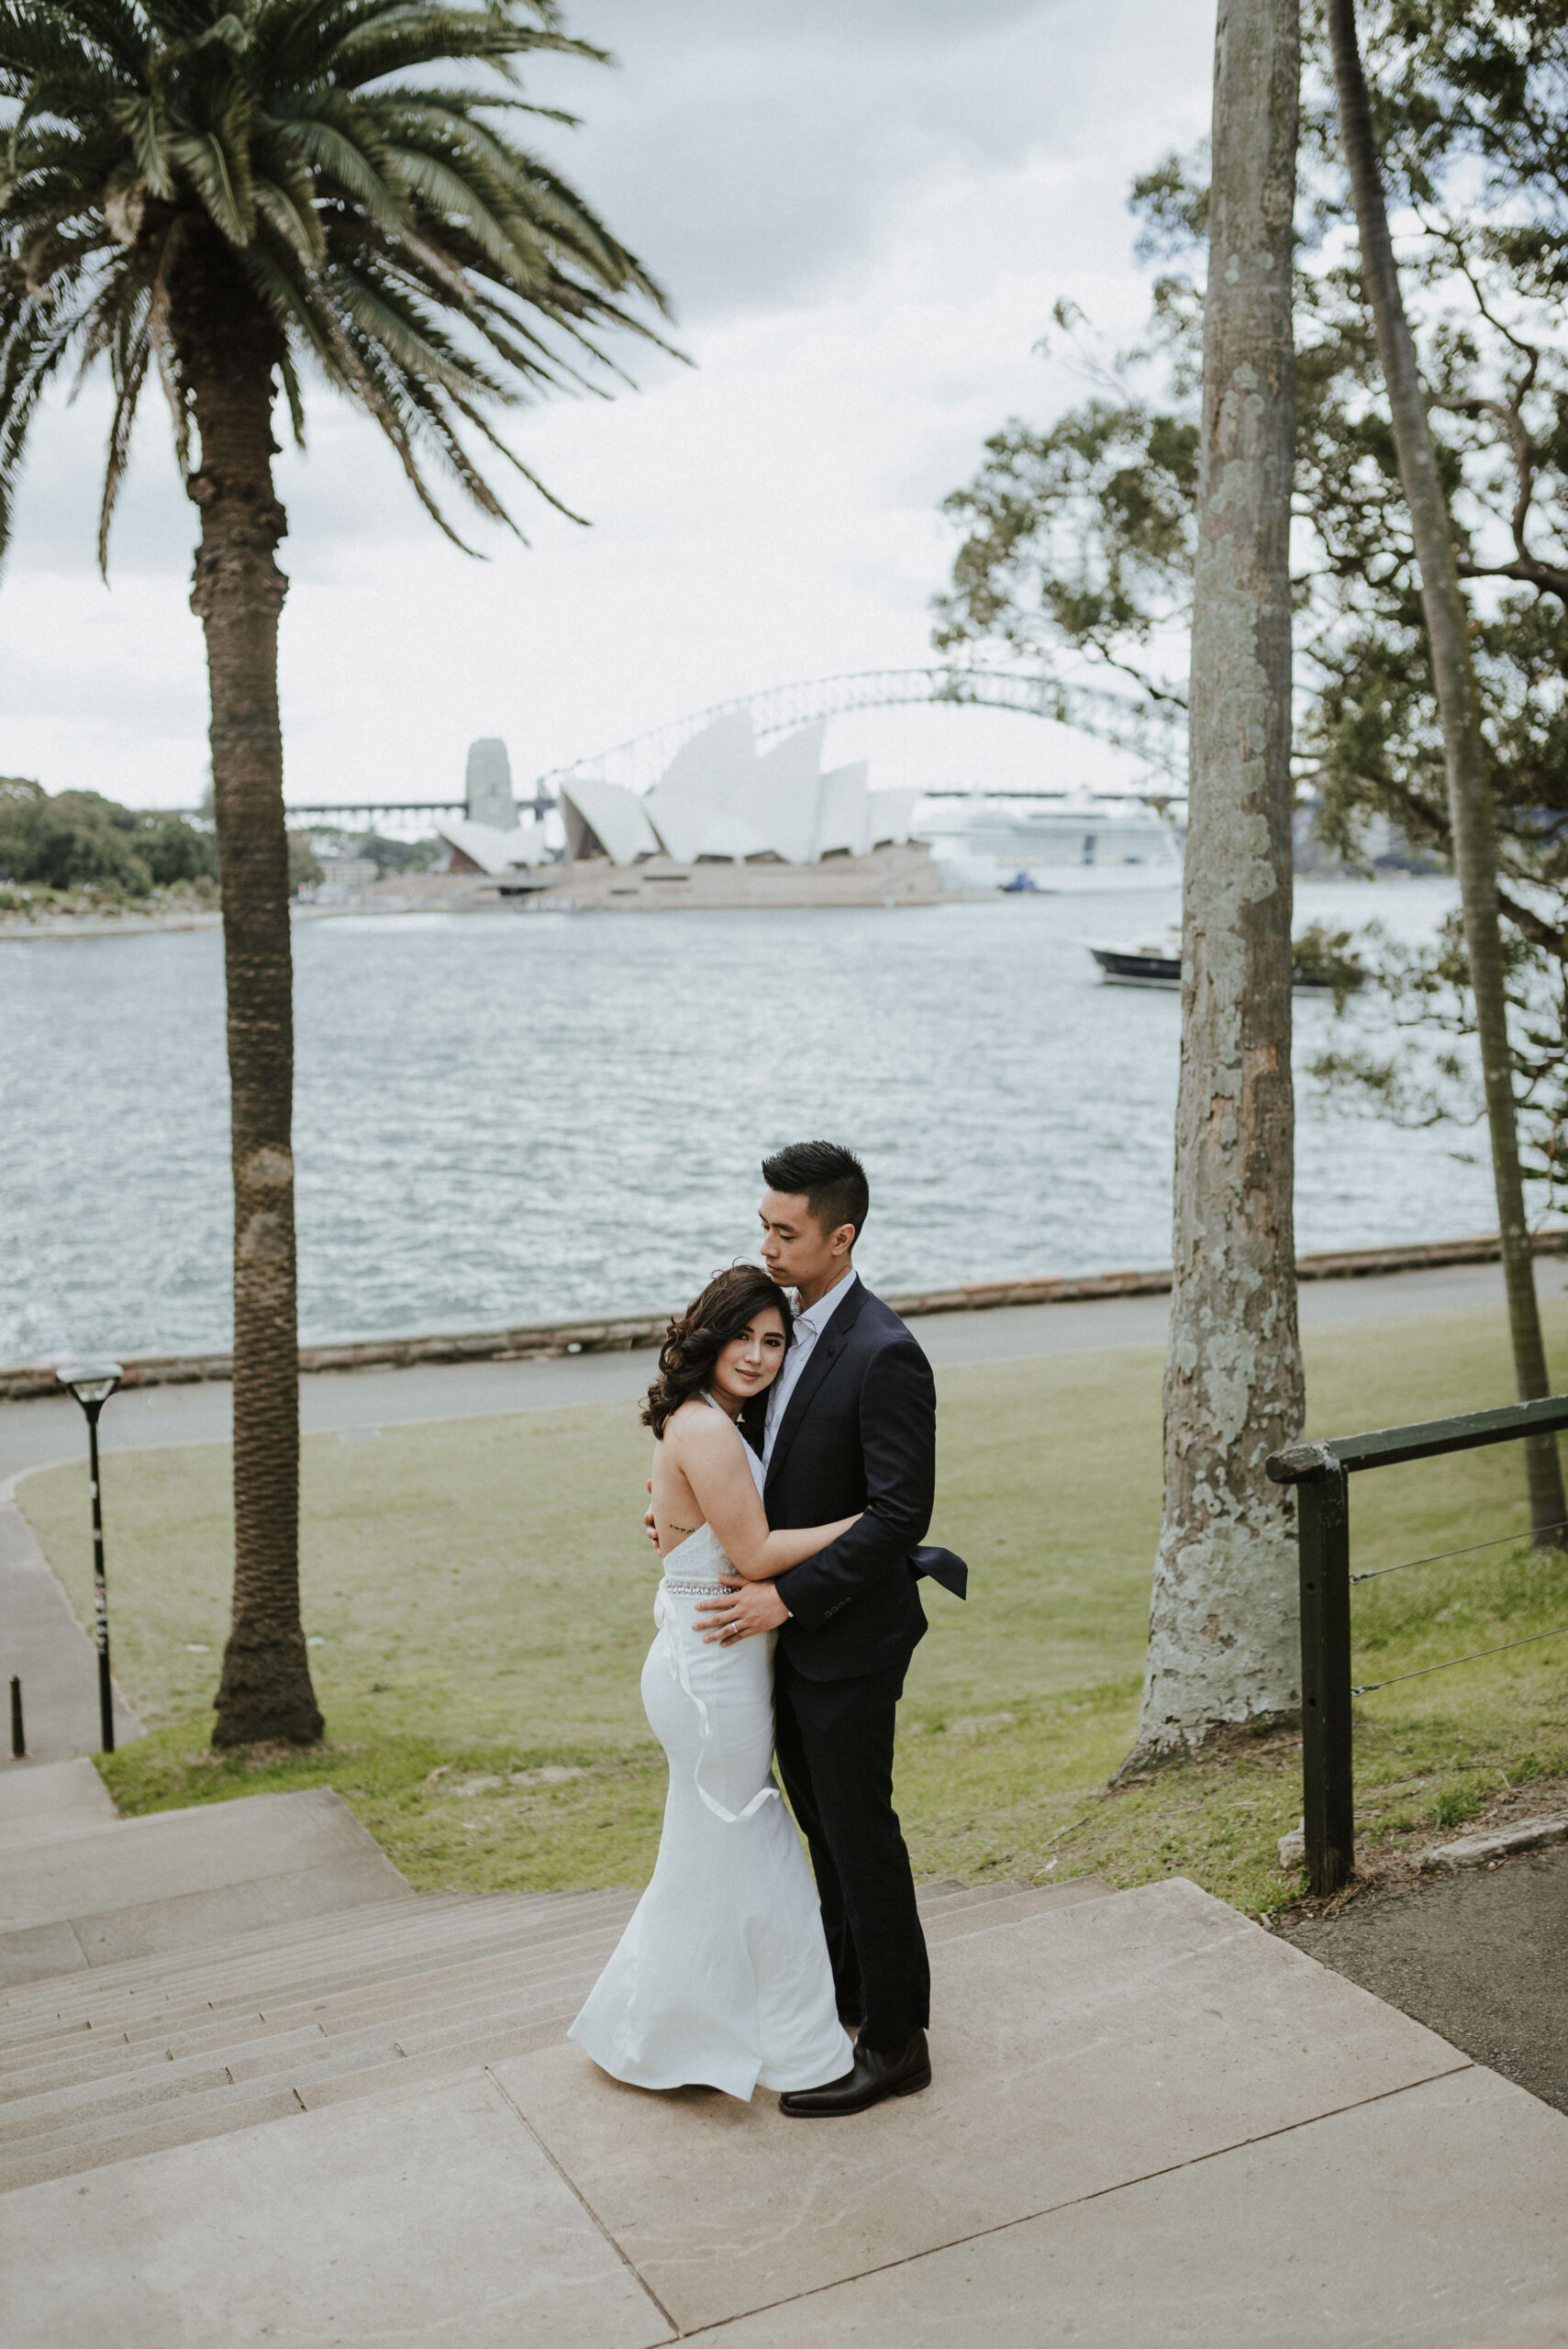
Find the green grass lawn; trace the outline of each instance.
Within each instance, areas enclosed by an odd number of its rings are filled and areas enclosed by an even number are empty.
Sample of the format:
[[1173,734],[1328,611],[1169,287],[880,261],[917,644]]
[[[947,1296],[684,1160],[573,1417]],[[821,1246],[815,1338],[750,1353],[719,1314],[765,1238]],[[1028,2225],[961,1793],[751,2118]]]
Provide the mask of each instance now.
[[[118,1799],[129,1809],[327,1781],[339,1788],[416,1884],[527,1887],[643,1880],[651,1865],[663,1785],[637,1692],[658,1567],[639,1522],[649,1444],[630,1406],[597,1406],[306,1441],[304,1456],[303,1609],[330,1743],[320,1753],[210,1757],[205,1744],[228,1605],[228,1452],[217,1446],[112,1456],[105,1497],[116,1672],[151,1734],[105,1765]],[[1131,1741],[1160,1502],[1160,1353],[1140,1349],[946,1371],[940,1377],[940,1481],[934,1536],[963,1553],[974,1570],[968,1607],[929,1590],[930,1633],[915,1658],[903,1714],[899,1799],[921,1875],[1103,1873],[1118,1883],[1179,1869],[1255,1912],[1288,1897],[1273,1845],[1299,1812],[1298,1749],[1292,1739],[1247,1740],[1111,1794],[1104,1784]],[[1567,1640],[1410,1683],[1362,1701],[1357,1737],[1363,1831],[1396,1844],[1474,1813],[1504,1779],[1568,1769]],[[1475,1312],[1323,1334],[1308,1349],[1311,1432],[1338,1433],[1509,1399],[1503,1317]],[[1375,1679],[1568,1620],[1568,1565],[1512,1546],[1370,1585],[1357,1601],[1357,1678]],[[1363,1566],[1518,1531],[1527,1524],[1518,1453],[1507,1447],[1357,1478],[1351,1487],[1355,1564]],[[30,1476],[17,1497],[83,1620],[90,1605],[84,1470],[72,1466]],[[1547,1336],[1562,1355],[1568,1303],[1550,1302]]]

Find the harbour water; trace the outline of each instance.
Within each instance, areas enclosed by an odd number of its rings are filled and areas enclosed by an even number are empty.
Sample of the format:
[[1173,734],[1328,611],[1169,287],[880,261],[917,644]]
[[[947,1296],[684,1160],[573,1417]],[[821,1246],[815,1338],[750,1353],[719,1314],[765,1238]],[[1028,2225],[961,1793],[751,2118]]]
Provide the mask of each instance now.
[[[1178,909],[1162,896],[1032,896],[910,909],[604,916],[352,916],[298,928],[296,1152],[303,1336],[318,1341],[669,1306],[751,1245],[760,1155],[784,1140],[821,1133],[853,1142],[867,1158],[874,1203],[861,1257],[869,1280],[894,1291],[1006,1275],[1083,1272],[1169,1262],[1171,1135],[1180,1041],[1176,996],[1102,985],[1084,944],[1157,929]],[[205,1350],[227,1346],[229,1231],[221,942],[212,932],[0,944],[0,1362],[47,1359],[61,1349]],[[1298,1136],[1297,1241],[1304,1250],[1450,1236],[1495,1227],[1489,1175],[1473,1132],[1407,1133],[1324,1108],[1303,1085]],[[1296,921],[1383,921],[1410,935],[1429,930],[1453,899],[1446,881],[1302,884]],[[1328,1003],[1297,999],[1297,1063],[1311,1059],[1334,1025]]]

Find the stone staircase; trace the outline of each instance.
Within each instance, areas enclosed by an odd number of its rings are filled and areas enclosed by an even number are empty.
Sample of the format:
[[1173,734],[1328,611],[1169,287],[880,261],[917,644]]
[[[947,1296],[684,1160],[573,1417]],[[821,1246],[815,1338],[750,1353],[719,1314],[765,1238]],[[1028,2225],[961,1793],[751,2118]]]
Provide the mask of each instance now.
[[[263,1797],[132,1821],[117,1821],[90,1763],[27,1773],[34,1804],[54,1774],[57,1807],[0,1824],[0,1966],[63,1948],[62,1930],[79,1951],[118,1945],[126,1906],[97,1909],[106,1892],[135,1891],[139,1935],[159,1944],[145,1954],[95,1964],[79,1955],[71,1972],[16,1985],[0,1998],[0,2192],[354,2099],[395,2092],[558,2043],[614,1946],[638,1897],[631,1891],[484,1895],[416,1895],[379,1853],[329,1793]],[[1058,1887],[936,1886],[921,1893],[922,1915],[932,1944],[1105,1890],[1090,1878]],[[226,1901],[298,1900],[303,1879],[323,1899],[333,1865],[320,1857],[326,1842],[335,1845],[341,1908],[179,1949],[161,1945],[173,1932],[210,1922]],[[199,1912],[192,1906],[191,1871],[220,1855],[229,1879]],[[367,1885],[385,1893],[387,1878],[402,1889],[358,1906]],[[264,1844],[271,1874],[244,1875]],[[40,1898],[65,1915],[39,1919]]]
[[608,2081],[564,2033],[633,1907],[633,1893],[417,1895],[330,1791],[253,1798],[118,1821],[90,1764],[0,1770],[0,2332],[6,2349],[72,2349],[101,2335],[123,2349],[334,2349],[462,2342],[464,2349],[1036,2349],[1047,2335],[1096,2349],[1251,2349],[1257,2341],[1547,2349],[1568,2341],[1568,2120],[1190,1884],[928,1887],[920,1896],[933,1967],[933,2087],[920,2097],[826,2126],[695,2087],[653,2096]]

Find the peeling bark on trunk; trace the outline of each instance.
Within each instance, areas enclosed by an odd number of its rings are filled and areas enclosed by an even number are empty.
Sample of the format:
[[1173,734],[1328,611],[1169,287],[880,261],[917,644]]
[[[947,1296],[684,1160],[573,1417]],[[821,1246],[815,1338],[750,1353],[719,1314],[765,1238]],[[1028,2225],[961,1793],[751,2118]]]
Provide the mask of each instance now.
[[[1478,1031],[1518,1393],[1522,1401],[1545,1397],[1551,1390],[1539,1311],[1519,1158],[1486,752],[1471,651],[1469,614],[1459,580],[1450,514],[1436,463],[1424,393],[1389,234],[1382,177],[1359,47],[1354,0],[1329,0],[1328,14],[1343,142],[1357,218],[1364,287],[1373,309],[1379,355],[1388,393],[1401,480],[1410,514],[1442,730],[1451,831]],[[1545,1435],[1525,1444],[1531,1521],[1537,1547],[1563,1544],[1564,1491],[1557,1440]]]
[[172,335],[200,435],[201,464],[188,486],[202,518],[192,604],[205,629],[211,696],[211,751],[223,912],[234,1200],[233,1479],[236,1542],[232,1620],[217,1699],[213,1744],[225,1747],[263,1739],[313,1743],[324,1730],[310,1675],[300,1612],[298,1558],[298,1371],[292,1112],[292,966],[277,674],[277,626],[287,584],[272,556],[287,525],[271,479],[274,330],[261,314],[237,305],[228,257],[207,273],[193,256],[172,304]]
[[1296,1319],[1293,1215],[1294,1108],[1291,1061],[1290,507],[1296,425],[1292,289],[1299,70],[1297,0],[1219,0],[1216,40],[1212,179],[1191,671],[1191,807],[1184,897],[1182,1065],[1176,1123],[1172,1323],[1165,1384],[1164,1519],[1154,1571],[1146,1678],[1132,1766],[1197,1743],[1225,1722],[1273,1722],[1299,1711],[1299,1654],[1293,1508],[1263,1474],[1267,1454],[1299,1437],[1305,1403]]

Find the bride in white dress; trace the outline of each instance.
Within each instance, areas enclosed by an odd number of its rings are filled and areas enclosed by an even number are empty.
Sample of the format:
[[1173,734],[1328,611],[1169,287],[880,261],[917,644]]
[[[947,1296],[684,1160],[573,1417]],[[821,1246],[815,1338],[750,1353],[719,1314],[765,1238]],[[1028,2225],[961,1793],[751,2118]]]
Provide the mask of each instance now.
[[739,1640],[711,1631],[695,1610],[702,1600],[725,1595],[720,1575],[767,1580],[810,1556],[856,1522],[852,1517],[814,1528],[769,1532],[761,1495],[762,1465],[736,1423],[742,1407],[777,1376],[790,1339],[791,1313],[786,1296],[761,1271],[742,1265],[718,1275],[671,1328],[643,1415],[658,1440],[651,1486],[655,1531],[665,1570],[653,1604],[657,1632],[640,1679],[645,1711],[670,1761],[669,1790],[655,1871],[620,1943],[569,2032],[611,2076],[651,2090],[705,2083],[747,2100],[757,2087],[784,2092],[840,2079],[852,2065],[853,2049],[840,2019],[812,1871],[773,1777],[773,1633]]

